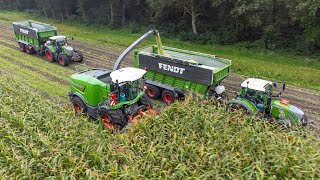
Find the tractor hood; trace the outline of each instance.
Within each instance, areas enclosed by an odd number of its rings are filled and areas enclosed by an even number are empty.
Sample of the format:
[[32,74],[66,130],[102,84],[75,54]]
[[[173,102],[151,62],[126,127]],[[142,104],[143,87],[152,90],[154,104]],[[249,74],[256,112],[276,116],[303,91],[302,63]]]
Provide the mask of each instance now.
[[289,108],[290,112],[291,110],[293,114],[294,113],[297,117],[297,118],[301,120],[304,114],[304,112],[300,109],[297,107],[293,105],[290,105]]
[[145,70],[129,67],[125,68],[123,68],[115,71],[110,74],[110,78],[111,77],[113,82],[116,83],[116,82],[120,83],[125,82],[131,82],[139,79],[143,77],[143,76],[146,72]]
[[66,51],[70,52],[74,51],[74,48],[70,46],[63,46],[63,47]]
[[299,120],[301,120],[304,114],[304,112],[299,108],[293,105],[292,105],[288,103],[290,102],[284,100],[285,102],[287,102],[287,104],[282,102],[283,100],[274,100],[272,102],[272,106],[275,106],[283,109],[287,109],[287,110],[292,112]]

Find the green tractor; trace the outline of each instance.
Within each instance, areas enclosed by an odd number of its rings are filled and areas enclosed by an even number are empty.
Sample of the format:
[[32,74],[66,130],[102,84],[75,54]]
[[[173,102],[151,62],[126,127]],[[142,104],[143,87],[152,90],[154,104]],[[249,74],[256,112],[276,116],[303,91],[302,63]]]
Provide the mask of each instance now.
[[92,118],[97,119],[101,118],[105,127],[111,130],[117,129],[121,130],[129,123],[135,121],[144,114],[147,114],[151,112],[152,105],[149,99],[145,93],[146,88],[144,85],[145,81],[143,77],[146,72],[145,70],[128,67],[129,68],[124,68],[111,72],[104,69],[93,69],[80,72],[72,75],[70,80],[71,88],[71,92],[69,93],[69,97],[77,114],[81,114],[83,113],[87,114]]
[[59,64],[63,66],[68,66],[70,61],[81,62],[83,61],[83,57],[82,53],[76,50],[72,47],[68,45],[67,37],[65,36],[53,36],[49,38],[49,39],[45,44],[45,54],[47,58],[50,62],[58,61]]
[[[290,104],[289,101],[282,99],[280,100],[275,98],[279,98],[285,89],[286,85],[285,83],[277,82],[272,83],[272,82],[264,80],[253,78],[249,78],[241,84],[242,88],[239,94],[233,99],[227,103],[229,108],[232,110],[235,109],[239,109],[244,110],[245,113],[251,115],[262,115],[267,118],[275,118],[277,122],[286,126],[289,127],[292,125],[296,125],[307,126],[308,120],[305,114],[302,110],[295,106]],[[275,95],[273,93],[273,88],[277,88],[278,84],[282,84],[282,91]]]

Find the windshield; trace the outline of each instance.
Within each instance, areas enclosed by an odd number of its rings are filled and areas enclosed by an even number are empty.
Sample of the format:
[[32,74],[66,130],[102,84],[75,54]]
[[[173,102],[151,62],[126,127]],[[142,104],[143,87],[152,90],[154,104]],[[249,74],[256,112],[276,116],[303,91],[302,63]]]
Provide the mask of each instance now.
[[144,84],[142,79],[139,80],[131,82],[124,82],[119,84],[119,85],[120,92],[119,93],[122,100],[124,100],[128,101],[134,99],[142,92],[143,92],[143,86]]

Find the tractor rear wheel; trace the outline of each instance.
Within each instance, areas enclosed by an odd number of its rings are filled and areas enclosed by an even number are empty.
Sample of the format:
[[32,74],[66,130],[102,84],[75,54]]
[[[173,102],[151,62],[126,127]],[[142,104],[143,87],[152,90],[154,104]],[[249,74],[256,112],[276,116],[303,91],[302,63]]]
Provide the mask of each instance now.
[[161,92],[160,88],[157,87],[153,85],[147,84],[146,87],[147,87],[146,91],[148,96],[150,97],[148,98],[154,99],[158,99],[160,97],[161,93]]
[[165,103],[170,104],[174,102],[175,101],[175,97],[173,92],[168,90],[164,90],[162,93],[162,99],[163,99]]
[[236,103],[231,103],[229,104],[228,105],[228,109],[232,112],[240,112],[247,115],[251,115],[250,109],[249,111],[246,107],[245,107],[240,104]]
[[108,129],[111,130],[121,130],[126,126],[127,122],[125,118],[125,116],[123,112],[119,109],[115,110],[107,109],[104,109],[104,108],[100,110],[100,116],[102,120],[103,127]]
[[143,105],[147,107],[148,109],[148,107],[152,108],[153,106],[147,94],[144,94],[140,99],[138,102],[138,105]]
[[45,55],[47,58],[49,62],[54,62],[55,61],[54,58],[53,53],[48,49],[45,50]]
[[58,61],[61,66],[68,66],[69,64],[69,59],[66,55],[62,54],[61,53],[58,57]]
[[32,46],[28,45],[26,45],[25,48],[26,53],[29,54],[34,54],[35,52],[34,48]]
[[75,96],[72,100],[72,101],[74,108],[76,114],[80,114],[79,115],[87,112],[87,108],[84,102],[77,96]]
[[25,52],[26,51],[25,46],[23,43],[19,43],[19,48],[21,52]]

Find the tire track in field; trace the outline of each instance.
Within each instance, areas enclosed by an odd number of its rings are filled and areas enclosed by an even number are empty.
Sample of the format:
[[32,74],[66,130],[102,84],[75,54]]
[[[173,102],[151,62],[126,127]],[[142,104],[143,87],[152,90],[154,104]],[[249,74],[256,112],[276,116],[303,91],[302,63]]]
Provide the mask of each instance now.
[[14,64],[19,66],[20,67],[31,70],[32,71],[40,74],[44,76],[44,77],[48,77],[50,81],[51,79],[52,81],[60,83],[68,86],[69,84],[67,80],[61,79],[50,74],[44,72],[34,67],[24,64],[23,63],[12,58],[4,55],[0,54],[0,58],[1,57],[4,59],[11,60],[9,61],[14,63]]

